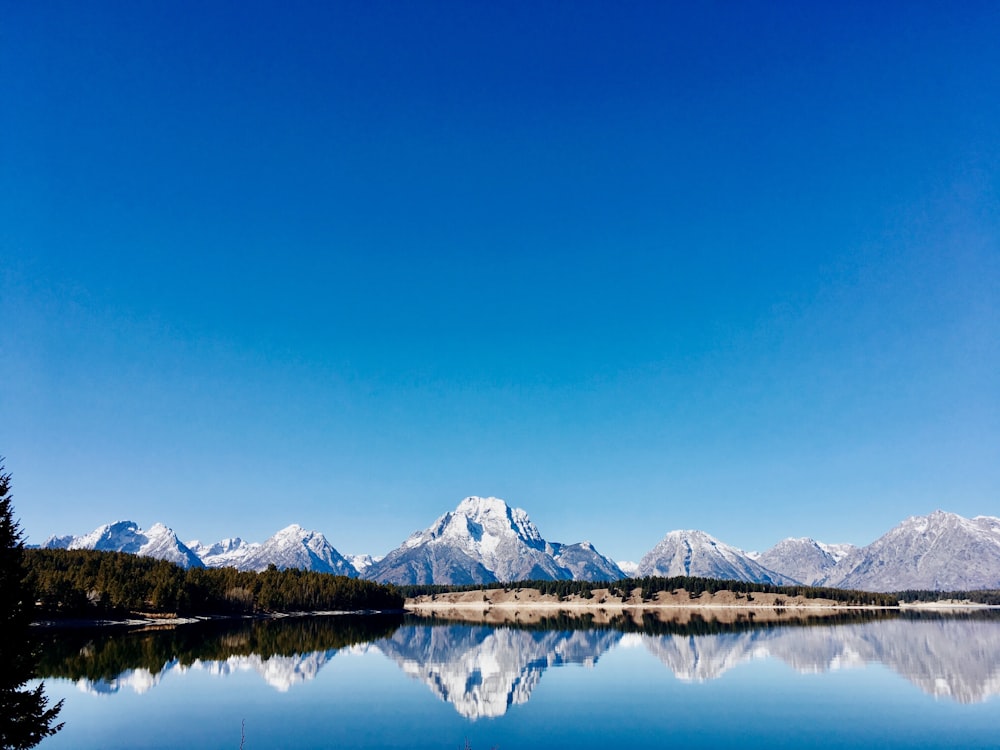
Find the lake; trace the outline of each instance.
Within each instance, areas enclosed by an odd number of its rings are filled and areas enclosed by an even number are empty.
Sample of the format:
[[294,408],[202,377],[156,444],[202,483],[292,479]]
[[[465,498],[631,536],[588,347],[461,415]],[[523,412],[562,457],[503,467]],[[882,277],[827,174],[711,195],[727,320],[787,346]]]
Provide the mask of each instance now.
[[96,630],[46,631],[40,671],[51,699],[64,699],[64,730],[40,744],[45,750],[131,748],[226,748],[252,750],[287,748],[493,748],[730,747],[751,748],[997,748],[1000,744],[1000,617],[993,611],[949,615],[849,614],[823,620],[786,615],[770,621],[715,621],[708,612],[670,616],[661,612],[603,620],[552,617],[529,623],[490,624],[419,619],[411,616],[331,616],[223,624],[207,623],[153,631]]

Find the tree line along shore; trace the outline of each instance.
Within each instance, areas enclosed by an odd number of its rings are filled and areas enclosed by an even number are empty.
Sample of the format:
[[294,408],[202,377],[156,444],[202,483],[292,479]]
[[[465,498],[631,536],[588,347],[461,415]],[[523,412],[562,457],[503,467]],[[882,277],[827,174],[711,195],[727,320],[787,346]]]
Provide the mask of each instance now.
[[571,604],[575,606],[734,606],[749,607],[794,606],[897,607],[902,603],[939,601],[946,599],[986,605],[1000,605],[1000,591],[948,592],[916,591],[881,593],[808,586],[786,586],[695,577],[662,577],[628,578],[613,582],[548,580],[445,586],[441,585],[393,586],[356,578],[293,569],[252,572],[226,568],[209,569],[183,568],[170,562],[118,552],[24,549],[25,582],[36,595],[35,620],[121,620],[133,617],[255,616],[291,612],[397,610],[460,603],[489,607],[515,602],[520,606]]
[[100,619],[125,619],[131,616],[176,617],[193,616],[249,616],[288,612],[400,610],[405,602],[403,596],[392,587],[365,580],[296,569],[279,570],[273,566],[262,572],[239,571],[234,568],[183,568],[171,562],[124,553],[83,550],[50,550],[30,549],[24,551],[27,584],[36,594],[35,620]]

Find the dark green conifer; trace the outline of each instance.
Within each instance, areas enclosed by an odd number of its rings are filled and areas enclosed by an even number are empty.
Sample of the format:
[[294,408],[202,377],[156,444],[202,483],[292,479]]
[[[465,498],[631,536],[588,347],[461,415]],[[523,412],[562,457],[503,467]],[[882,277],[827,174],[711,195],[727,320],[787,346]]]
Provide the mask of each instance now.
[[53,724],[62,706],[62,701],[50,708],[42,683],[32,689],[25,689],[26,683],[34,677],[37,655],[30,645],[29,631],[35,602],[34,593],[26,581],[23,560],[23,538],[18,522],[14,519],[10,489],[10,474],[5,472],[0,459],[0,632],[4,633],[0,641],[0,748],[14,750],[34,747],[44,738],[54,734],[62,728],[62,724]]

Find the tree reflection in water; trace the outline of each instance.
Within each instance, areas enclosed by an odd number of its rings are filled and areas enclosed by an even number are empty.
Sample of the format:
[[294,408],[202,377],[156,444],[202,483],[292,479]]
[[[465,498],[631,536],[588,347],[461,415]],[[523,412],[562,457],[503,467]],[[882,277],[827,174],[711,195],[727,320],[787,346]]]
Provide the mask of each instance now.
[[126,687],[144,693],[159,683],[164,675],[193,668],[221,676],[244,670],[255,670],[271,687],[282,692],[314,678],[339,650],[350,647],[381,653],[468,719],[501,716],[514,705],[526,704],[547,670],[566,665],[595,666],[603,655],[620,644],[642,646],[683,682],[714,681],[739,664],[766,656],[783,661],[796,670],[812,674],[880,662],[929,694],[963,703],[980,703],[998,692],[1000,678],[1000,613],[984,611],[947,615],[856,610],[821,615],[763,612],[753,619],[734,612],[716,612],[720,620],[705,612],[635,612],[603,619],[567,613],[528,621],[489,622],[406,616],[343,616],[235,623],[207,623],[153,631],[125,633],[119,630],[50,632],[40,666],[43,675],[71,680],[85,692],[114,693]]

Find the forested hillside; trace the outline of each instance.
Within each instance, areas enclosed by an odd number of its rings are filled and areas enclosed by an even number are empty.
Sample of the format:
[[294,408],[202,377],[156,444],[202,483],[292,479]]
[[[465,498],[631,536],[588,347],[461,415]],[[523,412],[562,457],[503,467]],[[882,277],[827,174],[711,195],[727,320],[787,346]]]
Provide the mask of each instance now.
[[294,569],[280,571],[273,567],[260,573],[238,571],[232,568],[208,569],[182,568],[170,562],[122,553],[81,550],[50,550],[30,549],[24,553],[28,583],[34,590],[39,603],[38,617],[112,617],[135,613],[190,615],[228,615],[302,611],[397,610],[403,607],[403,597],[391,587],[364,580]]

